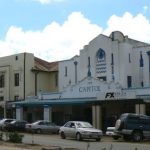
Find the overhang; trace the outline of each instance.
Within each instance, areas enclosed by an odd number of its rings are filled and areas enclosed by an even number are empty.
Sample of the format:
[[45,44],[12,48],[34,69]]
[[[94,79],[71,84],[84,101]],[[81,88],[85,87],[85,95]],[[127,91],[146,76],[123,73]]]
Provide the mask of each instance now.
[[78,99],[73,99],[69,98],[71,99],[67,98],[69,99],[57,99],[51,100],[53,99],[49,100],[44,100],[32,99],[24,101],[16,102],[12,103],[15,104],[16,107],[21,106],[29,106],[27,107],[34,106],[39,106],[50,105],[48,106],[55,105],[78,105],[85,104],[89,104],[93,103],[97,101],[96,98],[90,98],[86,99],[84,98],[80,99],[82,98]]

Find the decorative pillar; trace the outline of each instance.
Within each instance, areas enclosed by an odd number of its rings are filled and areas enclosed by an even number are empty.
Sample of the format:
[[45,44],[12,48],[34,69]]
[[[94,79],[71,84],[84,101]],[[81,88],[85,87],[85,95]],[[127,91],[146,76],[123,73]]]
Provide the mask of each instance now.
[[143,73],[144,62],[143,59],[142,52],[140,52],[140,61],[139,59],[140,65],[140,70],[139,74],[141,87],[145,86],[144,85],[144,81],[143,83],[144,78]]
[[43,116],[44,120],[50,121],[51,123],[52,119],[52,108],[47,105],[44,105],[44,118]]
[[150,84],[150,51],[147,52],[149,64],[149,86]]
[[16,106],[16,119],[19,120],[23,120],[23,107],[19,106]]
[[101,106],[99,105],[93,105],[92,108],[92,123],[95,128],[101,129],[102,127],[102,117]]
[[144,115],[146,113],[145,104],[136,104],[135,107],[135,112],[138,114],[143,114]]

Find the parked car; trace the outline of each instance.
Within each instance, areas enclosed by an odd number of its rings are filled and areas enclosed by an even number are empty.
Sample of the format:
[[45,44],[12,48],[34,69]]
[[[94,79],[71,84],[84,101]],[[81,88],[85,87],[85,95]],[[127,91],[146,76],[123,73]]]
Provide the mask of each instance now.
[[15,121],[11,121],[11,122],[6,124],[4,128],[5,130],[10,131],[25,131],[25,126],[27,123],[27,121],[21,120],[13,120]]
[[85,139],[96,139],[96,141],[100,141],[102,136],[102,131],[98,129],[95,129],[90,123],[81,121],[70,121],[65,124],[63,125],[65,126],[60,127],[59,133],[62,139],[64,139],[68,137],[73,138],[74,138],[80,141],[80,140]]
[[6,125],[6,124],[11,123],[9,122],[16,120],[14,119],[9,118],[5,118],[1,120],[0,121],[0,130],[4,130]]
[[107,127],[106,134],[106,136],[113,136],[114,134],[115,127]]
[[132,140],[137,142],[141,141],[146,138],[150,138],[150,116],[143,115],[139,114],[127,113],[123,114],[122,114],[118,120],[116,122],[115,128],[115,132],[118,136],[119,139],[119,136],[124,138],[126,140]]
[[59,132],[59,128],[61,127],[55,124],[55,123],[43,120],[39,120],[35,122],[30,124],[26,124],[26,131],[37,133],[40,133],[38,134],[43,133],[54,133],[58,134]]

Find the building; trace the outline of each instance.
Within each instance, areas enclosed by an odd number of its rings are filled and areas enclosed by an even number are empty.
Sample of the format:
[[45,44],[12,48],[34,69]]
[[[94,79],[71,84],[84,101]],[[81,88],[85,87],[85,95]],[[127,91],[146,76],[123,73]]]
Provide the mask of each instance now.
[[[96,127],[105,130],[107,126],[113,126],[117,118],[121,113],[128,112],[132,112],[145,114],[150,115],[150,48],[150,44],[135,40],[123,35],[120,31],[116,31],[111,33],[109,37],[101,34],[94,39],[80,51],[80,55],[72,58],[68,60],[60,61],[58,70],[59,70],[58,76],[59,92],[54,93],[46,92],[39,92],[37,99],[33,98],[29,101],[19,102],[15,103],[17,114],[22,114],[22,109],[25,107],[43,107],[43,118],[49,120],[54,121],[60,124],[66,121],[71,120],[85,120],[90,122]],[[18,115],[17,118],[22,118],[23,115]]]
[[[18,101],[23,101],[28,97],[33,96],[37,96],[38,91],[58,91],[58,80],[57,82],[58,74],[58,62],[50,63],[40,59],[36,57],[34,57],[34,55],[30,53],[20,53],[22,54],[17,54],[0,58],[0,113],[1,111],[0,116],[1,118],[6,117],[15,117],[15,109],[13,105],[11,105],[11,102]],[[27,114],[30,118],[30,113]]]

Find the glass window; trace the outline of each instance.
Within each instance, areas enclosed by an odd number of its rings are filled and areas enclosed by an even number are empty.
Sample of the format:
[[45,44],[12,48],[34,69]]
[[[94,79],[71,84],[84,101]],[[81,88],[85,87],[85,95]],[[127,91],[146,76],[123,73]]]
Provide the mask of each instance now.
[[55,74],[55,85],[57,88],[58,84],[58,74]]
[[0,101],[3,101],[4,99],[4,97],[2,96],[0,96]]
[[129,52],[129,63],[131,63],[131,57]]
[[15,97],[14,95],[14,99],[16,102],[19,98],[19,96],[17,94]]
[[132,76],[127,76],[127,84],[128,88],[132,87]]
[[4,74],[1,74],[0,77],[0,88],[3,88],[5,83],[4,80],[5,82],[5,78]]
[[19,86],[19,73],[15,73],[14,78],[15,82],[15,86]]
[[65,76],[67,76],[67,66],[65,66]]
[[114,65],[114,57],[112,52],[111,57],[111,65]]

